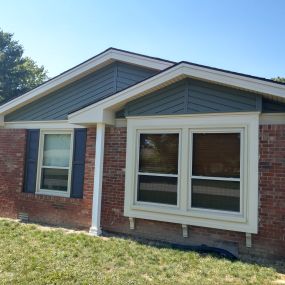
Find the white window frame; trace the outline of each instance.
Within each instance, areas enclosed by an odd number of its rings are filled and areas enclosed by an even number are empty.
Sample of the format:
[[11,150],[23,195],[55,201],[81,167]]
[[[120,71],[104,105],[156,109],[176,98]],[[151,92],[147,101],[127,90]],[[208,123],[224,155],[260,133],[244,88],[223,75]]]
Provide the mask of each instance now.
[[[180,177],[180,159],[181,161],[180,154],[181,134],[181,130],[173,130],[169,129],[167,130],[137,130],[136,143],[137,148],[136,157],[136,172],[135,183],[136,187],[135,196],[135,204],[138,205],[151,205],[156,205],[160,207],[165,207],[178,208],[179,206],[179,191],[180,181],[179,183]],[[178,134],[178,173],[176,174],[167,174],[151,173],[139,172],[139,168],[140,146],[140,135],[142,134]],[[176,205],[162,203],[158,203],[141,201],[138,200],[138,175],[157,176],[169,177],[173,177],[177,178],[177,201]]]
[[[128,217],[162,221],[176,223],[251,233],[257,233],[258,229],[258,178],[259,112],[253,112],[249,113],[233,113],[193,115],[137,117],[127,117],[127,150],[126,165],[125,188],[125,198],[124,215]],[[241,162],[241,186],[242,188],[240,200],[241,206],[240,213],[227,211],[190,208],[190,179],[190,134],[191,130],[195,132],[199,130],[203,132],[208,131],[235,132],[242,129],[241,145],[243,149],[243,156]],[[179,149],[179,154],[178,203],[175,207],[163,204],[146,203],[136,202],[137,182],[138,138],[138,133],[145,133],[149,132],[158,133],[164,133],[170,130],[175,133],[180,132]]]
[[[197,129],[193,128],[189,129],[189,207],[189,211],[192,211],[193,215],[214,214],[224,214],[240,216],[246,215],[245,211],[244,202],[244,183],[245,175],[247,171],[247,166],[245,162],[245,158],[246,154],[245,150],[247,146],[246,145],[247,143],[245,137],[245,128],[208,128],[206,127]],[[198,133],[207,134],[219,134],[240,133],[240,178],[213,177],[201,176],[193,176],[192,165],[193,167],[193,135]],[[191,199],[192,195],[192,179],[216,180],[221,181],[234,181],[240,183],[239,195],[240,201],[240,212],[204,208],[194,207],[193,208]]]
[[[40,131],[39,148],[38,154],[37,175],[37,181],[36,194],[48,195],[53,196],[70,197],[71,189],[72,166],[73,154],[74,129],[70,129],[54,130],[47,129],[41,129]],[[42,168],[49,168],[47,167],[43,167],[43,152],[45,135],[49,135],[47,134],[65,134],[70,135],[70,155],[69,164],[68,168],[66,167],[50,167],[53,168],[64,169],[68,169],[68,175],[67,191],[59,191],[55,190],[41,189],[41,182]]]

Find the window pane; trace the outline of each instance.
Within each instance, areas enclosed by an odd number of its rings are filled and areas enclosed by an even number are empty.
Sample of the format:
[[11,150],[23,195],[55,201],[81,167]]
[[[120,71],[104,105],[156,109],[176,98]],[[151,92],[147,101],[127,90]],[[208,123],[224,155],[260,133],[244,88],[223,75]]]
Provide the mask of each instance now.
[[44,166],[50,166],[67,167],[69,166],[70,152],[70,140],[71,136],[67,134],[45,134],[44,139],[43,163]]
[[192,174],[196,176],[224,177],[229,177],[240,178],[240,133],[206,133],[201,134],[195,133],[193,136],[193,163]]
[[158,173],[178,174],[178,154],[179,134],[140,134],[140,149],[139,168],[139,172]]
[[212,209],[239,212],[240,208],[240,182],[226,181],[205,180],[199,179],[192,179],[192,207]]
[[68,185],[68,170],[66,169],[49,169],[51,168],[45,169],[43,167],[42,172],[41,185],[41,189],[50,190],[63,191],[67,191]]
[[177,203],[177,178],[175,177],[147,176],[149,175],[138,175],[138,201],[151,202],[176,205]]

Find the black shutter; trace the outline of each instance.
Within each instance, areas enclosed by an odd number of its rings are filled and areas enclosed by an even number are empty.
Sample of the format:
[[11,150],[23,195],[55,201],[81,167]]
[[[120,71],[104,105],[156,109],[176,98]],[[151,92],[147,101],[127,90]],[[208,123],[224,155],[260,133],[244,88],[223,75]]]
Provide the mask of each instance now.
[[83,196],[84,173],[85,167],[85,157],[86,145],[87,129],[75,129],[74,132],[74,136],[73,157],[72,170],[71,191],[71,197],[76,198],[82,198]]
[[37,128],[32,130],[27,130],[27,134],[26,153],[25,172],[24,187],[24,192],[31,193],[35,193],[36,186],[37,168],[38,156],[39,140],[39,136],[40,132]]

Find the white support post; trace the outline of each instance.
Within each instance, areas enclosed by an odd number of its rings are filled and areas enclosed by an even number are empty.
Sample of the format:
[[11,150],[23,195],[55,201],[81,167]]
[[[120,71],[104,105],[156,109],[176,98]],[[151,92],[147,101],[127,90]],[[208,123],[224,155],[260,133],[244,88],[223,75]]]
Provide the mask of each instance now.
[[130,227],[131,230],[134,230],[135,228],[135,218],[129,217]]
[[251,248],[252,246],[252,237],[251,233],[246,233],[246,247]]
[[96,139],[95,160],[94,182],[93,191],[92,217],[92,222],[91,227],[89,232],[91,235],[98,236],[102,233],[100,224],[101,214],[101,210],[102,188],[103,172],[104,152],[105,130],[105,123],[97,123]]
[[184,238],[187,238],[188,236],[188,225],[182,224],[182,233]]

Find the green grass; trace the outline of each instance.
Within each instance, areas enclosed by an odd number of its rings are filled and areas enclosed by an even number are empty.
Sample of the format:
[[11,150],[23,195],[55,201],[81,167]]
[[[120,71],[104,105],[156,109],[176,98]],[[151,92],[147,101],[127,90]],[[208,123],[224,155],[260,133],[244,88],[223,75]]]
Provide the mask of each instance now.
[[278,277],[275,269],[238,262],[232,262],[210,256],[202,256],[193,252],[186,252],[165,248],[160,249],[149,245],[144,245],[137,242],[118,238],[105,239],[92,237],[82,233],[67,233],[62,230],[45,230],[35,225],[26,224],[5,220],[0,220],[0,284],[101,284],[141,284],[145,285],[150,284],[189,284],[194,285],[213,284],[269,284]]

